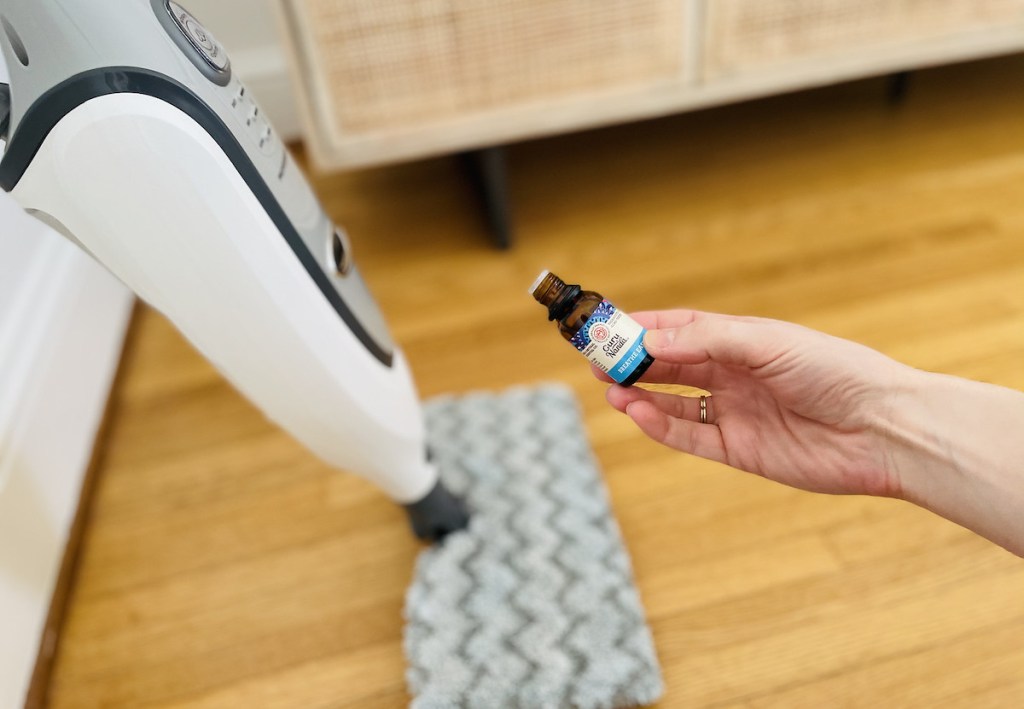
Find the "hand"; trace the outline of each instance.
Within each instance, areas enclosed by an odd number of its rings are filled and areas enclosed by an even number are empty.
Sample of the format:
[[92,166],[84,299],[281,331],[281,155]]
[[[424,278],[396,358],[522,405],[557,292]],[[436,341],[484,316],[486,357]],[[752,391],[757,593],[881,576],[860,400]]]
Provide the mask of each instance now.
[[634,318],[649,330],[644,343],[656,360],[640,381],[650,383],[685,385],[708,391],[708,424],[699,424],[699,399],[638,388],[610,387],[606,395],[612,406],[628,415],[646,435],[668,446],[803,489],[817,492],[901,496],[902,490],[897,470],[890,464],[886,417],[901,384],[914,370],[864,346],[780,321],[677,310],[633,314]]

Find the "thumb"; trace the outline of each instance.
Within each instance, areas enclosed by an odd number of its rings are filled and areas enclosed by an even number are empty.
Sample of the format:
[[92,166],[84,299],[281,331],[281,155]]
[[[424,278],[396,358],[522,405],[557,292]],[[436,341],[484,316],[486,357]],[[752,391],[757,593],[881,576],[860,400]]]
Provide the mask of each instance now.
[[648,352],[657,358],[663,358],[672,351],[678,332],[684,328],[667,328],[665,329],[654,329],[647,332],[644,339],[644,345]]
[[688,364],[697,364],[705,362],[708,358],[706,352],[697,345],[692,324],[688,324],[677,328],[671,328],[650,330],[645,334],[644,345],[648,352],[657,360],[673,363]]
[[701,313],[691,322],[681,327],[649,330],[645,336],[644,344],[650,354],[656,359],[671,363],[686,364],[700,364],[708,361],[745,366],[757,366],[760,349],[755,325],[744,321],[713,314]]

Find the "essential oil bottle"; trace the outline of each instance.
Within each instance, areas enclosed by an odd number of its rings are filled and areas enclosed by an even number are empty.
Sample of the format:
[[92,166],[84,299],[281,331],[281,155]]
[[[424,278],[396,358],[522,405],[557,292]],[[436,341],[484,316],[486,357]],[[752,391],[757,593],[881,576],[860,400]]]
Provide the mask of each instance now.
[[529,291],[538,302],[548,308],[548,320],[557,321],[560,333],[593,364],[606,373],[616,382],[624,386],[630,386],[642,376],[655,360],[642,345],[646,330],[634,320],[596,292],[582,290],[578,284],[566,284],[558,277],[545,269],[538,277]]

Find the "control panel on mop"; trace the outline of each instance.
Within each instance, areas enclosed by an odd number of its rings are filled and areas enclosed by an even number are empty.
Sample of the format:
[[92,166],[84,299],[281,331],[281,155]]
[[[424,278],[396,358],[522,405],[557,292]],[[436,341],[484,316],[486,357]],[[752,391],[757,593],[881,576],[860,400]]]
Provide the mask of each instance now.
[[[269,184],[277,184],[283,198],[308,203],[312,197],[304,183],[298,179],[298,174],[284,145],[273,129],[269,120],[251,93],[233,72],[229,55],[213,34],[192,14],[175,0],[153,0],[159,18],[172,39],[202,75],[220,89],[217,93],[220,101],[228,108],[235,121],[234,131],[249,153],[254,162],[259,164]],[[329,274],[339,277],[347,276],[352,267],[352,250],[350,241],[345,231],[335,225],[329,231],[325,246],[320,252]],[[306,210],[313,208],[305,203]]]
[[201,25],[197,19],[177,3],[172,0],[168,4],[168,9],[183,34],[194,48],[199,59],[213,71],[217,74],[230,74],[230,62],[223,48],[206,28]]
[[[268,156],[284,152],[284,146],[280,144],[269,122],[261,109],[243,83],[233,74],[230,59],[224,48],[210,31],[200,23],[198,19],[181,5],[173,0],[166,0],[162,8],[165,15],[161,20],[175,42],[201,73],[214,84],[223,88],[220,99],[229,105],[237,121],[236,127],[241,127],[252,145],[262,154]],[[166,22],[168,16],[173,22]]]
[[278,146],[275,141],[275,135],[267,119],[244,85],[232,75],[230,58],[223,47],[207,29],[190,13],[175,1],[169,0],[167,8],[178,30],[187,43],[182,48],[200,71],[216,84],[224,86],[230,99],[230,105],[239,121],[245,128],[250,138],[263,154],[272,154]]

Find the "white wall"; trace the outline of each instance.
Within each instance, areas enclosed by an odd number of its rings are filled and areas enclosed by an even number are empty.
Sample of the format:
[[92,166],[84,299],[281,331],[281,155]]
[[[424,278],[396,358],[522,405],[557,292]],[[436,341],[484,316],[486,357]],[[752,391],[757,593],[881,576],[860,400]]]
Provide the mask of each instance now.
[[[0,708],[22,706],[40,648],[53,649],[43,637],[48,612],[93,446],[117,363],[133,299],[123,287],[75,247],[22,211],[8,195],[0,190]],[[0,58],[0,81],[6,82],[6,70]]]
[[0,707],[22,706],[40,647],[53,648],[42,640],[45,624],[86,472],[120,354],[133,299],[127,290],[81,251],[22,212],[8,195],[0,191],[0,630]]

